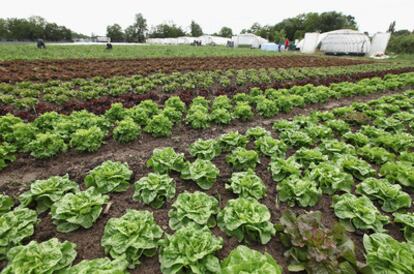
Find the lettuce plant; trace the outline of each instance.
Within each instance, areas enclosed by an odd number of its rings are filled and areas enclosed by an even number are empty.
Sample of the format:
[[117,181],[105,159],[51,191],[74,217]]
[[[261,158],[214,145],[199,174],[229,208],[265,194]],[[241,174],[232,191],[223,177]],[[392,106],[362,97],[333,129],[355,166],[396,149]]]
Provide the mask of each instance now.
[[60,242],[57,238],[53,238],[46,241],[39,243],[35,241],[32,241],[26,245],[17,246],[9,250],[7,254],[8,264],[3,270],[1,274],[32,273],[56,273],[70,266],[75,259],[77,254],[75,249],[76,245],[68,241]]
[[271,255],[266,252],[263,254],[255,250],[243,245],[239,245],[237,248],[233,249],[227,257],[222,261],[221,266],[221,274],[237,274],[241,273],[262,274],[282,274],[282,268],[275,260]]
[[14,205],[14,202],[12,197],[5,195],[1,193],[0,194],[0,215],[4,214],[5,213],[9,212]]
[[361,183],[356,187],[356,193],[365,195],[374,200],[379,200],[381,205],[382,205],[381,209],[386,212],[393,212],[398,210],[402,208],[407,208],[411,207],[412,202],[411,198],[408,193],[402,191],[401,186],[397,184],[393,184],[389,183],[389,181],[385,179],[367,178]]
[[334,211],[336,216],[341,219],[346,226],[348,230],[353,231],[355,227],[355,229],[364,229],[362,230],[370,229],[376,232],[380,232],[384,231],[383,226],[389,222],[389,217],[382,215],[372,202],[366,196],[362,196],[358,197],[349,193],[345,193],[347,194],[333,196],[333,205]]
[[128,163],[114,162],[110,160],[104,162],[100,165],[89,171],[84,180],[86,187],[94,187],[97,192],[104,194],[111,192],[122,192],[127,190],[129,186],[129,181],[131,177],[133,172],[129,168]]
[[271,133],[267,130],[262,127],[258,126],[257,127],[253,127],[248,129],[246,132],[245,136],[252,140],[256,140],[262,137],[269,136],[271,136]]
[[397,183],[407,187],[413,187],[414,185],[414,174],[412,171],[414,166],[410,163],[402,161],[397,161],[395,162],[388,162],[381,166],[380,172],[381,176],[383,176],[387,179],[392,183]]
[[393,214],[394,218],[394,222],[403,225],[402,230],[404,234],[405,239],[409,242],[414,243],[414,213],[410,212],[406,213],[395,213]]
[[190,125],[192,128],[197,129],[202,129],[210,127],[209,123],[210,119],[209,114],[207,107],[206,107],[199,105],[192,105],[188,111],[186,118],[186,123]]
[[296,161],[304,167],[307,168],[312,164],[317,164],[321,162],[329,160],[328,159],[328,157],[322,153],[319,149],[312,149],[302,148],[298,150],[297,150],[293,156]]
[[234,117],[242,121],[247,121],[252,119],[254,115],[252,108],[248,103],[244,102],[237,102],[233,110],[233,113]]
[[374,141],[377,144],[387,149],[397,153],[400,152],[408,150],[414,147],[414,138],[411,134],[405,133],[384,133],[377,137]]
[[206,226],[201,228],[193,225],[188,225],[178,230],[172,235],[167,235],[167,238],[161,242],[159,260],[161,267],[161,273],[166,274],[193,273],[206,274],[221,273],[219,259],[213,254],[222,248],[223,244],[222,238],[214,236]]
[[149,173],[146,177],[143,177],[136,182],[135,181],[134,187],[135,191],[133,195],[134,200],[142,202],[151,206],[152,207],[157,209],[162,207],[166,201],[168,201],[174,197],[176,192],[176,186],[174,180],[166,174]]
[[349,143],[357,147],[361,147],[367,145],[369,142],[370,141],[368,137],[362,133],[361,132],[351,133],[353,132],[348,132],[343,135],[342,134],[342,138],[346,140]]
[[33,140],[34,140],[38,129],[31,124],[29,123],[16,123],[11,126],[10,131],[4,132],[4,136],[3,139],[7,142],[16,146],[19,150],[23,152],[27,152],[27,144],[28,144]]
[[219,142],[222,149],[222,150],[227,152],[232,150],[238,147],[245,147],[248,142],[248,140],[246,136],[242,135],[237,131],[231,131],[229,132],[224,134],[219,137]]
[[167,117],[171,122],[176,123],[182,120],[183,113],[179,111],[172,107],[165,107],[160,114],[161,114]]
[[0,145],[0,170],[4,169],[9,163],[15,161],[16,159],[15,155],[16,149],[17,148],[13,145],[6,143],[2,143],[4,144]]
[[283,141],[285,143],[296,148],[305,147],[307,147],[313,143],[312,137],[311,139],[308,134],[302,131],[298,130],[286,130],[281,132],[279,136]]
[[53,133],[48,132],[46,133],[40,133],[36,135],[36,139],[32,141],[28,144],[28,150],[30,151],[30,155],[36,158],[42,159],[49,158],[67,150],[67,146],[62,138],[58,135]]
[[175,109],[180,112],[184,112],[186,108],[185,105],[185,103],[179,98],[181,97],[175,96],[171,96],[165,101],[164,106],[167,107],[171,107]]
[[341,167],[331,162],[322,162],[317,165],[311,166],[311,168],[307,175],[308,178],[317,182],[323,193],[331,195],[339,191],[347,192],[351,192],[354,182],[353,177],[349,174],[343,171]]
[[235,149],[226,157],[226,162],[230,164],[234,169],[239,171],[251,169],[255,169],[257,164],[260,163],[259,157],[256,151],[252,150],[248,150],[244,148],[240,147],[239,147]]
[[77,183],[70,180],[67,174],[63,176],[53,176],[43,180],[37,180],[32,183],[29,190],[21,194],[19,197],[20,204],[25,207],[31,206],[32,204],[36,204],[36,209],[39,214],[44,212],[48,210],[52,205],[54,203],[60,200],[66,193],[71,192],[75,193],[79,191],[79,187]]
[[156,222],[151,212],[147,211],[139,211],[131,209],[128,209],[124,215],[118,218],[113,218],[109,219],[105,226],[103,235],[101,240],[101,244],[104,249],[106,254],[108,254],[115,259],[127,259],[129,268],[133,268],[140,263],[139,260],[141,256],[151,257],[155,255],[159,245],[159,240],[163,237],[163,232]]
[[74,148],[75,150],[83,152],[93,152],[98,150],[101,146],[103,142],[103,140],[105,136],[104,132],[99,128],[95,126],[87,129],[79,129],[75,131],[76,132],[72,134],[70,142],[70,146]]
[[86,229],[91,228],[102,212],[102,206],[108,202],[109,196],[98,193],[93,186],[84,191],[73,193],[68,193],[52,205],[51,210],[52,221],[57,227],[57,231],[65,233],[68,233],[78,229],[81,227]]
[[22,243],[22,241],[32,236],[34,232],[34,228],[38,221],[36,211],[25,208],[17,208],[14,210],[6,213],[0,216],[0,259],[4,259],[9,249]]
[[166,116],[162,114],[157,114],[159,115],[154,115],[148,122],[148,123],[144,129],[145,132],[150,134],[156,137],[163,137],[170,136],[172,133],[173,122],[169,120]]
[[322,192],[318,187],[316,182],[308,178],[300,178],[296,176],[291,176],[278,183],[276,188],[278,192],[278,199],[283,202],[287,202],[289,206],[293,206],[297,203],[302,207],[313,206],[317,204],[322,194]]
[[132,118],[127,118],[117,123],[117,126],[114,128],[113,133],[113,137],[117,142],[122,143],[127,143],[133,141],[138,138],[139,134],[141,133],[141,129],[140,126],[133,121]]
[[334,119],[326,122],[326,126],[327,126],[333,130],[333,131],[338,133],[339,134],[345,134],[345,133],[350,131],[350,127],[345,121],[341,120],[338,120]]
[[217,108],[212,111],[209,118],[210,120],[211,121],[217,124],[228,125],[233,119],[232,113],[228,110],[223,108]]
[[399,159],[400,161],[404,161],[408,162],[412,164],[414,164],[414,152],[403,152],[401,153],[400,154]]
[[195,157],[206,160],[211,160],[220,155],[221,153],[221,148],[217,140],[213,139],[203,140],[204,139],[199,139],[192,143],[189,147],[189,151],[192,156]]
[[256,109],[259,114],[264,117],[267,118],[271,117],[275,115],[279,112],[279,109],[276,102],[272,100],[264,98],[263,99],[259,99],[256,104]]
[[327,139],[332,138],[332,131],[329,127],[319,124],[314,124],[316,125],[311,125],[305,128],[305,131],[309,136],[311,138],[315,141],[318,141],[322,139]]
[[134,107],[127,109],[127,116],[124,118],[132,118],[134,122],[143,127],[146,126],[149,120],[150,119],[147,111],[143,108],[138,106],[134,106]]
[[279,158],[273,158],[269,165],[269,169],[272,175],[272,179],[277,182],[279,182],[288,177],[292,175],[296,175],[299,176],[301,172],[300,170],[302,166],[296,162],[294,158],[292,157],[291,157],[287,159]]
[[96,273],[96,274],[100,273],[107,274],[128,274],[127,269],[128,265],[127,261],[122,258],[120,259],[111,260],[108,258],[97,258],[99,259],[83,260],[77,264],[71,267],[65,269],[58,274],[92,274]]
[[331,159],[335,159],[339,158],[343,155],[349,154],[354,155],[356,154],[355,149],[353,146],[345,143],[344,142],[333,139],[325,139],[327,140],[323,140],[319,147],[320,151]]
[[367,269],[372,273],[412,273],[414,266],[414,246],[412,243],[400,242],[396,240],[389,235],[384,233],[375,233],[370,235],[365,234],[363,238],[363,243],[366,253]]
[[350,173],[353,177],[357,179],[362,180],[371,176],[375,175],[375,171],[369,163],[352,155],[344,155],[338,159],[337,162],[338,165],[341,166],[344,171]]
[[122,120],[123,119],[124,119],[127,114],[127,110],[123,107],[122,103],[113,103],[109,109],[105,112],[105,117],[109,120],[113,122]]
[[208,190],[212,187],[220,172],[218,168],[210,161],[208,160],[197,159],[192,163],[187,163],[186,167],[182,169],[181,173],[181,177],[186,180],[193,180],[198,186],[204,190]]
[[258,138],[255,142],[256,150],[263,154],[263,155],[268,156],[273,158],[276,157],[284,157],[287,150],[287,146],[281,141],[273,138],[269,135],[265,135],[265,136]]
[[305,271],[308,273],[334,273],[345,274],[356,273],[355,268],[356,262],[355,247],[353,242],[346,232],[343,226],[339,224],[335,224],[331,227],[325,227],[322,222],[323,214],[319,211],[312,211],[296,216],[294,212],[287,210],[281,215],[280,222],[277,227],[282,243],[288,250],[285,254],[289,259],[288,271],[293,272],[298,272]]
[[202,192],[197,191],[193,193],[184,192],[178,195],[177,200],[173,203],[169,212],[168,211],[169,221],[169,225],[171,229],[176,230],[191,223],[198,224],[196,225],[203,226],[214,227],[216,224],[215,216],[219,210],[219,205],[217,199]]
[[217,217],[218,225],[227,235],[236,237],[239,242],[258,242],[262,244],[268,243],[275,234],[275,229],[273,225],[270,221],[270,213],[267,207],[254,199],[239,198],[237,199],[229,200],[225,208],[220,211]]
[[158,173],[163,174],[173,171],[181,172],[186,165],[186,161],[185,161],[183,153],[176,153],[174,149],[170,147],[163,148],[158,148],[154,149],[151,157],[147,162],[147,166],[151,168]]
[[358,148],[357,154],[364,159],[372,163],[379,164],[383,164],[389,161],[391,161],[395,159],[395,155],[394,154],[389,152],[385,149],[381,147],[378,147],[367,145],[363,147],[359,149]]
[[138,106],[144,109],[147,113],[149,117],[156,115],[160,112],[159,107],[157,103],[150,99],[146,99],[148,100],[141,101]]
[[229,181],[225,186],[226,189],[231,189],[233,193],[239,195],[239,197],[248,198],[253,198],[258,200],[262,198],[266,195],[266,187],[262,180],[253,170],[249,169],[248,171],[244,172],[237,172],[233,173]]

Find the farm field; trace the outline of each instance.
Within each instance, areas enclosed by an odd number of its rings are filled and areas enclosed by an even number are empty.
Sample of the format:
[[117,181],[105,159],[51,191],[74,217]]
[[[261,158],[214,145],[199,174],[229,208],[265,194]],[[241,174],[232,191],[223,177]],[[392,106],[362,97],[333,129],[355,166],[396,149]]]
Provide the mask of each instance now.
[[[124,59],[131,58],[181,57],[201,57],[220,56],[224,57],[233,56],[272,56],[274,53],[243,48],[232,49],[222,46],[211,46],[195,47],[188,45],[173,46],[155,45],[123,45],[117,46],[116,43],[111,51],[105,50],[105,44],[97,45],[54,45],[53,43],[47,44],[47,50],[39,51],[33,43],[28,44],[0,43],[0,60],[28,60],[73,59],[98,58]],[[281,53],[284,55],[292,55],[292,53]]]
[[66,60],[0,61],[0,210],[0,273],[37,273],[41,267],[52,273],[66,274],[93,271],[115,273],[266,273],[414,273],[414,217],[412,201],[414,196],[414,62],[375,62],[365,59],[292,55],[272,56],[228,56],[223,52],[206,57],[178,57],[172,53],[173,58]]

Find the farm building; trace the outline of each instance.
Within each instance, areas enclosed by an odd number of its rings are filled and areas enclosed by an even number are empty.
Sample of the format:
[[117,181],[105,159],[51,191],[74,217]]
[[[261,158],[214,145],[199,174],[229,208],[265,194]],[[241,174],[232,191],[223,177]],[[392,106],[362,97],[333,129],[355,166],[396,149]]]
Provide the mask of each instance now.
[[259,48],[262,44],[267,43],[268,43],[268,40],[250,33],[246,33],[248,34],[240,34],[236,36],[232,36],[234,37],[232,39],[234,43],[234,47],[243,47]]

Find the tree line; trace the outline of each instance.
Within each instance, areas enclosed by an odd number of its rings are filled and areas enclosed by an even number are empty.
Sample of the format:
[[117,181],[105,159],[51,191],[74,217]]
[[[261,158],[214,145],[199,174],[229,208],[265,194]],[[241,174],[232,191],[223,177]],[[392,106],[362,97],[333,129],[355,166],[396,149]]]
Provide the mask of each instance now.
[[69,28],[52,23],[48,22],[43,18],[39,16],[32,16],[27,19],[17,18],[10,18],[4,19],[0,18],[0,40],[7,41],[33,41],[37,39],[43,39],[49,41],[71,41],[76,38],[88,37],[87,36],[73,32]]

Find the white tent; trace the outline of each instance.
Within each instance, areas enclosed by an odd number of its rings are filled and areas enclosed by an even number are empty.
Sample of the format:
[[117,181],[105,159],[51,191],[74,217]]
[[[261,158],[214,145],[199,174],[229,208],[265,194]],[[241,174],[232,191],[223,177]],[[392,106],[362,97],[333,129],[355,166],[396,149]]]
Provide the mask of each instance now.
[[319,38],[320,34],[318,33],[306,33],[304,39],[300,41],[297,45],[297,47],[301,49],[299,50],[303,53],[310,53],[308,54],[314,53],[319,43]]
[[367,54],[370,48],[371,44],[369,37],[365,34],[354,30],[343,29],[345,30],[338,30],[325,33],[319,35],[319,40],[321,44],[321,51],[330,54],[352,54],[363,55]]
[[246,33],[248,34],[240,34],[236,36],[232,36],[234,37],[232,39],[234,43],[234,47],[244,46],[248,46],[252,48],[259,48],[261,44],[268,43],[268,40],[250,33]]
[[278,45],[275,43],[263,43],[261,46],[261,50],[268,51],[278,51],[279,49]]
[[178,37],[177,39],[177,43],[180,44],[190,45],[191,44],[195,41],[193,40],[197,40],[197,38],[193,37],[189,37],[183,36],[185,37]]
[[381,56],[385,55],[385,53],[391,34],[389,33],[377,33],[372,37],[371,47],[368,54],[370,57],[377,56]]
[[216,36],[208,35],[205,35],[195,38],[195,40],[200,41],[202,45],[227,45],[227,42],[232,40],[229,38],[222,37]]

